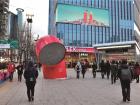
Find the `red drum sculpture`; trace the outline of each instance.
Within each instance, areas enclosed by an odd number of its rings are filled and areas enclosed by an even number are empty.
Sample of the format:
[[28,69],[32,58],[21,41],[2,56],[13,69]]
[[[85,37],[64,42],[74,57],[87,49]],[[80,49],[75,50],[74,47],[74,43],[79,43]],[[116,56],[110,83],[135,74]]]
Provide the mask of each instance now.
[[66,50],[64,45],[61,43],[59,39],[52,35],[48,35],[50,36],[46,36],[39,39],[36,43],[35,50],[36,48],[36,53],[38,60],[42,65],[44,78],[54,79],[57,78],[66,78],[66,68],[64,60]]

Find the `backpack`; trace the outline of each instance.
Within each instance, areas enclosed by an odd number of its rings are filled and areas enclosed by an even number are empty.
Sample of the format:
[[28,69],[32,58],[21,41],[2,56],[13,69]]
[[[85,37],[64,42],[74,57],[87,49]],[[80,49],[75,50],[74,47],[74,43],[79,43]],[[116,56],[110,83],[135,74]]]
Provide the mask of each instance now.
[[111,66],[111,73],[112,75],[116,75],[117,73],[117,65],[113,64]]
[[129,69],[122,69],[121,72],[121,79],[124,80],[131,80],[131,73]]
[[29,81],[32,81],[30,82],[35,81],[36,81],[35,73],[34,68],[31,68],[31,70],[29,70],[29,76],[28,74],[29,78]]
[[77,65],[77,71],[80,69],[79,65]]

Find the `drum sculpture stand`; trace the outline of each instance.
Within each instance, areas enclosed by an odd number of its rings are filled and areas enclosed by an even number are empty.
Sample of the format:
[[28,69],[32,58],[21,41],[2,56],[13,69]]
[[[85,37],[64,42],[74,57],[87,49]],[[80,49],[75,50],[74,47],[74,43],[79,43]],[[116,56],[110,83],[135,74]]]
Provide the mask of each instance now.
[[36,46],[35,47],[36,53],[38,60],[42,65],[43,72],[44,78],[48,79],[65,78],[66,78],[66,68],[64,59],[66,50],[64,45],[61,43],[59,39],[52,35],[48,36],[46,36],[41,38],[36,42]]

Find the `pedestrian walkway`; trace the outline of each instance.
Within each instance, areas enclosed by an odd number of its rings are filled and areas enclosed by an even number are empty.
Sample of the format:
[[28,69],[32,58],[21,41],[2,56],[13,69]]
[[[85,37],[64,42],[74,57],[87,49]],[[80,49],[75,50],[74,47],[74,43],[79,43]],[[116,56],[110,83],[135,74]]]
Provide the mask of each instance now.
[[111,81],[106,79],[101,79],[99,72],[96,79],[92,78],[92,76],[91,71],[87,71],[86,76],[85,74],[85,79],[82,79],[82,75],[79,80],[75,78],[76,76],[75,71],[71,69],[66,71],[68,71],[68,79],[64,80],[60,79],[54,80],[44,79],[43,80],[41,72],[39,75],[35,89],[35,98],[34,102],[28,102],[28,100],[26,94],[26,87],[24,79],[21,83],[17,81],[17,75],[15,72],[13,82],[11,82],[7,81],[1,84],[0,85],[0,105],[139,105],[140,101],[140,84],[135,83],[135,81],[132,82],[131,87],[131,102],[127,103],[122,102],[121,89],[120,83],[117,79],[117,83],[113,85],[111,85]]

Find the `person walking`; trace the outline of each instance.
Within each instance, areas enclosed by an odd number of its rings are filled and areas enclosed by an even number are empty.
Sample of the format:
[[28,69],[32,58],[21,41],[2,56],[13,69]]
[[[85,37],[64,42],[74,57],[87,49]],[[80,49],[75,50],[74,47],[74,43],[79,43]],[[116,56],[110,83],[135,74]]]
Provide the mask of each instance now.
[[133,81],[134,77],[134,63],[133,62],[129,62],[129,64],[128,65],[130,70],[132,74],[131,83]]
[[116,83],[117,70],[117,63],[116,65],[114,59],[111,64],[111,82],[112,84]]
[[106,65],[106,67],[107,79],[109,79],[110,73],[110,68],[111,70],[110,63],[108,60],[105,65]]
[[85,74],[87,70],[87,68],[86,61],[83,61],[81,66],[82,68],[81,67],[82,70],[81,72],[84,80],[85,77]]
[[100,64],[101,74],[102,79],[104,79],[104,75],[106,74],[106,69],[105,64],[103,59]]
[[29,61],[27,65],[27,67],[24,72],[24,77],[26,81],[27,91],[28,101],[31,102],[29,101],[34,101],[34,94],[35,88],[36,80],[38,76],[38,72],[36,68],[35,69],[34,65],[32,61]]
[[132,77],[131,72],[128,67],[127,62],[126,60],[123,60],[121,65],[121,69],[119,70],[118,75],[120,79],[122,91],[123,101],[125,102],[127,101],[125,100],[130,101],[130,89],[131,91],[130,87],[131,79]]
[[79,79],[80,77],[81,65],[82,64],[78,61],[75,67],[76,73],[77,73],[76,78]]
[[137,61],[134,67],[134,76],[135,74],[136,83],[139,83],[139,79],[140,71],[140,66],[138,62]]
[[94,61],[92,65],[92,70],[93,78],[96,78],[96,73],[97,65]]
[[18,80],[20,83],[22,79],[23,69],[23,64],[20,62],[18,66],[16,67],[18,76]]
[[12,82],[15,69],[15,65],[13,61],[11,61],[8,65],[7,69],[9,73],[9,77],[11,83]]

